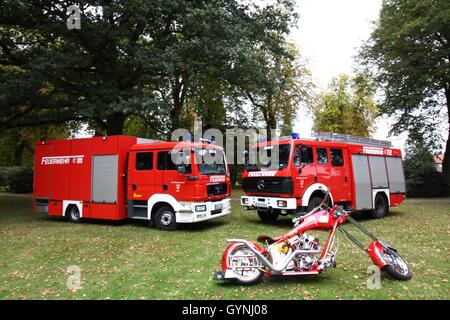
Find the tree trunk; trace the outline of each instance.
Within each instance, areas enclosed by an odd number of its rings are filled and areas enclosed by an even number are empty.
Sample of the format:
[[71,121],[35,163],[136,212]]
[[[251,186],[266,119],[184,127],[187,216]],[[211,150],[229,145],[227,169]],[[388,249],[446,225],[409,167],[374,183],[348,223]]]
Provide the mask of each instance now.
[[116,112],[107,116],[106,122],[107,134],[110,135],[121,135],[123,134],[124,124],[126,119],[126,115],[120,112]]
[[181,76],[177,77],[172,86],[172,94],[173,106],[170,112],[171,128],[172,132],[177,129],[181,128],[182,125],[181,116],[184,104],[186,91],[186,77]]
[[23,142],[21,141],[19,141],[16,145],[14,152],[14,156],[13,163],[14,166],[20,166],[22,163],[22,158],[25,146]]
[[273,99],[269,98],[267,104],[267,112],[266,127],[268,131],[267,134],[268,141],[272,141],[275,137],[272,136],[272,130],[276,130],[277,126],[275,114],[272,104],[272,100]]
[[446,149],[444,154],[443,165],[443,172],[444,178],[447,183],[450,189],[450,83],[446,88],[445,92],[446,100],[448,114],[448,118],[449,124],[448,133],[446,145]]

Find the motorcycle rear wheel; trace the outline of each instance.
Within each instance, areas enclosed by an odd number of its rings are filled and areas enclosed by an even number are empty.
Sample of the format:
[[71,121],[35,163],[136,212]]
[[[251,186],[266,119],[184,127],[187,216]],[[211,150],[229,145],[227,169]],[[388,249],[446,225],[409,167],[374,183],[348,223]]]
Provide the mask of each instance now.
[[[234,248],[230,253],[228,257],[230,266],[235,276],[235,277],[230,279],[230,281],[236,284],[241,285],[253,285],[259,283],[262,279],[264,275],[263,271],[258,268],[253,267],[261,264],[260,263],[256,255],[244,245],[239,245]],[[252,267],[254,268],[244,268],[247,267]]]
[[382,270],[386,272],[390,276],[395,279],[405,281],[412,279],[412,273],[409,267],[406,263],[404,259],[394,250],[388,248],[384,250],[383,257],[388,263]]

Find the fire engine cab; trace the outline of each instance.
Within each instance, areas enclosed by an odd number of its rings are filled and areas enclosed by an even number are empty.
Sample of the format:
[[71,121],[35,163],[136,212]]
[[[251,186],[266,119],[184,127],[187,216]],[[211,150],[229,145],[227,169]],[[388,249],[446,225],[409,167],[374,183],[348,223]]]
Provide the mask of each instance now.
[[[164,230],[174,230],[179,223],[193,223],[223,216],[230,213],[230,195],[231,191],[229,173],[223,149],[212,144],[201,142],[164,142],[127,136],[107,136],[77,139],[41,141],[36,143],[34,169],[34,212],[45,212],[50,215],[66,217],[75,223],[88,218],[114,220],[120,220],[128,218],[148,220],[150,224]],[[203,162],[203,156],[211,153],[217,161],[209,164]],[[173,161],[177,156],[185,158],[184,162]]]
[[279,215],[286,215],[290,213],[302,214],[311,210],[321,203],[324,197],[324,189],[330,189],[330,204],[337,204],[350,211],[370,210],[375,218],[383,218],[389,211],[389,207],[400,205],[405,197],[405,181],[401,154],[401,150],[392,148],[390,142],[355,136],[323,132],[314,134],[314,139],[300,139],[297,134],[290,137],[268,142],[261,142],[250,148],[249,155],[268,150],[278,153],[278,161],[275,168],[269,163],[248,165],[242,175],[245,195],[241,197],[241,204],[247,209],[256,209],[261,220],[268,222],[275,221]]

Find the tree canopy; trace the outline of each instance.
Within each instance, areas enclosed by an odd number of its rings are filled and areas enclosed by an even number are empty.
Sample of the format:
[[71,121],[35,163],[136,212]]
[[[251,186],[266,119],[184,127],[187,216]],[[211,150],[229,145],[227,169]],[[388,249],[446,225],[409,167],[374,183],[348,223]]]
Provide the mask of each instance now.
[[374,120],[377,115],[377,106],[372,97],[374,92],[374,88],[370,79],[365,75],[359,75],[352,77],[342,74],[337,77],[333,78],[329,85],[327,90],[318,95],[316,101],[312,107],[313,117],[313,129],[317,132],[322,131],[351,134],[361,136],[370,136],[374,128]]
[[27,1],[5,0],[0,9],[0,125],[2,129],[22,126],[81,121],[88,122],[98,133],[121,134],[127,121],[142,121],[148,126],[158,129],[160,135],[183,125],[187,96],[200,90],[195,86],[206,79],[209,84],[239,88],[245,90],[244,86],[254,88],[254,83],[243,79],[257,79],[265,65],[264,55],[268,53],[281,57],[288,57],[284,44],[290,26],[296,19],[293,0],[280,0],[264,5],[255,4],[250,1],[224,0],[203,1],[165,0],[150,1],[138,0],[116,1],[78,1],[81,15],[81,28],[69,30],[66,26],[67,8],[72,2],[43,0]]
[[[382,95],[380,107],[381,112],[397,119],[392,128],[392,133],[408,132],[417,133],[413,136],[424,140],[430,149],[436,148],[442,142],[436,129],[440,128],[444,119],[449,122],[450,95],[450,2],[445,0],[384,0],[378,21],[370,38],[361,51],[359,58],[362,65],[369,71],[375,74],[377,83]],[[447,142],[443,168],[450,184],[450,138]]]

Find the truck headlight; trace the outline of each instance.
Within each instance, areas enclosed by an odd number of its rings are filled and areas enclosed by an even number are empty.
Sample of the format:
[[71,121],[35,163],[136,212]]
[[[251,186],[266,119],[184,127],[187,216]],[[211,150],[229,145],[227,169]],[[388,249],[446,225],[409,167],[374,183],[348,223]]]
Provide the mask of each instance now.
[[198,205],[196,206],[195,207],[195,211],[200,212],[202,211],[206,211],[206,205]]
[[249,203],[248,198],[243,198],[242,201],[243,204],[248,204]]
[[287,201],[283,200],[278,200],[277,203],[278,207],[287,207]]

